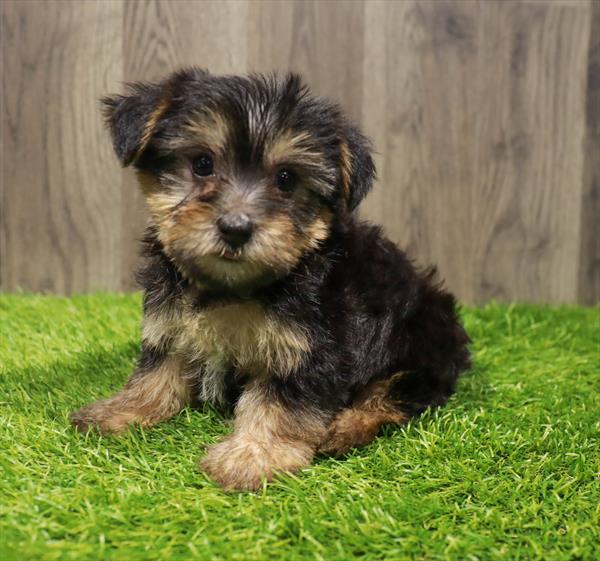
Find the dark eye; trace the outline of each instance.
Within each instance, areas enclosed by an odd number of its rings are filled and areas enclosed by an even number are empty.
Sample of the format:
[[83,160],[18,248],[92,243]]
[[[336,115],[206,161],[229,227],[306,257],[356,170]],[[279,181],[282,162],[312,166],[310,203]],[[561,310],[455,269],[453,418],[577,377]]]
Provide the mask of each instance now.
[[294,189],[296,180],[294,173],[291,170],[283,168],[278,171],[276,179],[277,186],[281,191],[285,192],[289,192]]
[[201,154],[194,158],[192,162],[192,170],[195,175],[200,176],[208,176],[213,174],[213,170],[214,166],[212,157],[208,154]]

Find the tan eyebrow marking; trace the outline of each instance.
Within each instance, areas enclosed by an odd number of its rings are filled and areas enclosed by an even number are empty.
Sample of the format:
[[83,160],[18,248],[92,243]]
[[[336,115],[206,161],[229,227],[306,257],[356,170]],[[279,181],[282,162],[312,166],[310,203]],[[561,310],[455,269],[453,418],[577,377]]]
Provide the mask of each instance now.
[[170,149],[182,149],[196,147],[202,144],[214,152],[224,154],[225,152],[230,131],[230,127],[228,122],[224,116],[218,112],[213,110],[203,110],[195,113],[186,121],[183,127],[183,134],[169,142]]
[[267,167],[273,167],[280,163],[293,162],[311,168],[320,168],[324,167],[326,163],[323,156],[314,146],[312,136],[306,131],[294,131],[290,129],[277,136],[266,144],[264,155],[264,162]]

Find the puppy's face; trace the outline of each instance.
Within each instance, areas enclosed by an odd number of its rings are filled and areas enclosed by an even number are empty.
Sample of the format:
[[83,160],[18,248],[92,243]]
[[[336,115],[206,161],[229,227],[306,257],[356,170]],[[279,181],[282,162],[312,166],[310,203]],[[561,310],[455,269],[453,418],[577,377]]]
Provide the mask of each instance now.
[[351,126],[334,105],[311,96],[297,77],[292,75],[282,79],[262,77],[214,77],[203,71],[192,70],[176,74],[160,84],[131,85],[129,95],[105,98],[106,114],[117,154],[124,165],[135,164],[154,226],[165,251],[185,275],[203,284],[235,288],[267,283],[291,271],[304,255],[318,248],[328,236],[334,218],[353,210],[371,187],[374,171],[367,141]]

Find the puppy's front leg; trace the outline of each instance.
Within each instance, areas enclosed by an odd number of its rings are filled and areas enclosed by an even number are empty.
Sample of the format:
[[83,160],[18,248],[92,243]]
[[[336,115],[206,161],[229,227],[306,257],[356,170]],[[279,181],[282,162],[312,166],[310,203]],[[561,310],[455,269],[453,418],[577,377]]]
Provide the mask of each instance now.
[[94,428],[104,433],[116,433],[124,431],[132,424],[151,426],[176,414],[189,402],[189,388],[182,374],[182,365],[179,358],[169,355],[160,357],[146,349],[142,351],[142,356],[138,366],[122,390],[110,398],[98,401],[71,414],[70,421],[80,432]]
[[273,389],[264,383],[254,382],[244,391],[235,409],[234,432],[219,443],[210,447],[206,456],[201,463],[202,468],[217,482],[226,489],[256,490],[260,487],[262,478],[271,480],[275,472],[294,472],[310,464],[318,446],[326,434],[326,421],[324,414],[313,408],[299,404],[293,408],[284,405],[277,397]]

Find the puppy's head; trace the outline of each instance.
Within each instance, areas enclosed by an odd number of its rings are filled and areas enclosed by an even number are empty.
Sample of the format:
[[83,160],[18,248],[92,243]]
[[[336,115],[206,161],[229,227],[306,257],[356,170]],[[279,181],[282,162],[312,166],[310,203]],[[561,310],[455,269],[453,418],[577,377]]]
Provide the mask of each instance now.
[[202,283],[221,286],[238,287],[266,283],[289,272],[305,254],[318,248],[328,238],[333,220],[349,216],[373,185],[374,169],[368,142],[345,118],[335,105],[312,96],[296,74],[280,78],[255,75],[249,77],[213,76],[202,70],[193,69],[180,72],[157,84],[131,84],[126,95],[107,97],[103,102],[116,153],[123,165],[135,165],[154,225],[165,251],[185,275]]

